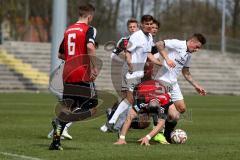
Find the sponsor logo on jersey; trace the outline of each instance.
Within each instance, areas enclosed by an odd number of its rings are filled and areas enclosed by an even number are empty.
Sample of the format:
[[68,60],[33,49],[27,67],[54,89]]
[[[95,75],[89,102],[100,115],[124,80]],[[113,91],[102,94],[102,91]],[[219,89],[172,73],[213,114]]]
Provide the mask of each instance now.
[[181,57],[179,59],[175,58],[175,61],[179,64],[183,66],[185,62],[185,59]]

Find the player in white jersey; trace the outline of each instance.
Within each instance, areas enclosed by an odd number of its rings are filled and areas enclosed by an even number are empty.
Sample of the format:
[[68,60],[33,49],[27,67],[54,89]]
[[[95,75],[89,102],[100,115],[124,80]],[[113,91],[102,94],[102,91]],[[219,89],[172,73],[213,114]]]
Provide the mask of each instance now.
[[[111,55],[111,59],[114,60],[121,62],[124,62],[125,60],[124,55],[125,57],[125,53],[127,46],[130,36],[131,35],[135,32],[139,30],[138,23],[138,21],[136,19],[132,18],[127,21],[127,26],[129,34],[129,36],[122,37],[117,43],[115,48],[113,50]],[[120,56],[123,55],[123,57]]]
[[171,113],[169,118],[176,121],[166,121],[164,134],[167,140],[170,141],[170,134],[176,125],[181,113],[184,113],[186,110],[186,106],[179,86],[177,80],[178,77],[181,72],[185,78],[195,89],[200,95],[206,95],[205,89],[201,86],[195,81],[194,81],[192,77],[189,69],[190,65],[191,57],[193,53],[198,51],[206,42],[205,38],[202,34],[196,33],[184,41],[179,40],[175,39],[160,41],[156,43],[159,52],[164,58],[163,66],[158,70],[158,72],[154,78],[155,80],[159,80],[167,82],[171,84],[173,88],[171,92],[171,96],[175,106],[173,110],[168,112]]
[[152,36],[150,33],[152,29],[153,17],[150,15],[144,15],[141,19],[141,30],[134,32],[130,37],[127,49],[126,58],[126,59],[128,66],[128,72],[126,75],[126,79],[128,91],[127,92],[127,97],[119,104],[114,116],[111,119],[107,124],[108,128],[112,128],[112,127],[116,122],[120,114],[127,109],[133,104],[133,97],[132,93],[136,85],[140,83],[142,78],[144,74],[144,66],[146,62],[146,59],[149,58],[152,62],[156,64],[161,65],[161,62],[155,58],[154,57],[151,53],[151,51],[153,44]]
[[[121,95],[122,99],[126,98],[127,90],[127,84],[125,80],[125,77],[128,71],[127,63],[126,63],[125,59],[125,55],[129,39],[131,35],[135,32],[139,30],[138,23],[138,22],[136,19],[132,18],[130,19],[129,19],[127,23],[128,31],[130,35],[125,37],[122,37],[118,42],[115,49],[113,51],[111,55],[112,63],[112,68],[113,70],[117,70],[121,68],[119,68],[119,64],[120,62],[122,66],[122,70],[121,79],[122,77],[121,84],[122,82],[121,89]],[[107,121],[111,120],[112,116],[114,119],[114,117],[119,114],[117,113],[114,115],[116,108],[119,104],[118,100],[113,106],[113,107],[108,109],[107,117],[108,119]],[[103,133],[104,132],[108,131],[108,128],[105,123],[104,125],[100,127],[100,129]],[[112,83],[119,83],[119,81],[115,82]],[[113,128],[109,128],[110,130]],[[118,68],[115,68],[116,67]]]
[[112,63],[112,67],[114,67],[114,61],[117,61],[123,63],[122,70],[122,89],[121,87],[122,97],[124,99],[126,97],[127,85],[125,80],[124,80],[127,73],[128,69],[125,56],[126,54],[127,46],[131,35],[135,32],[139,30],[138,23],[138,21],[136,19],[132,18],[130,19],[129,19],[127,23],[128,31],[130,35],[125,37],[122,37],[118,42],[116,47],[113,51],[111,55]]
[[[151,80],[152,78],[153,70],[154,66],[152,62],[148,59],[147,60],[146,64],[145,62],[144,72],[144,76],[142,80],[142,81]],[[160,28],[160,23],[155,19],[154,18],[153,22],[151,34],[152,34],[154,40],[153,41],[155,42],[156,36]],[[160,55],[159,54],[156,46],[154,43],[154,45],[151,50],[151,52],[154,56],[154,57],[158,59]]]

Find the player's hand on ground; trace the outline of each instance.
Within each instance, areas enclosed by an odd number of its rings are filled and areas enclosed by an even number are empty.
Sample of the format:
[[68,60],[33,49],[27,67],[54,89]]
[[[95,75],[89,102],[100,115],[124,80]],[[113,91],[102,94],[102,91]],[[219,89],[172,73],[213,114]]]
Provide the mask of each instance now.
[[167,64],[170,68],[174,68],[176,65],[174,61],[170,59],[169,59],[165,62],[167,62]]
[[141,142],[141,145],[150,146],[150,145],[149,141],[147,137],[144,137],[138,140],[138,142]]
[[207,94],[206,90],[202,87],[200,86],[196,86],[195,88],[198,93],[203,96],[205,96]]
[[117,139],[119,140],[113,144],[118,145],[122,145],[127,144],[125,140],[121,139]]

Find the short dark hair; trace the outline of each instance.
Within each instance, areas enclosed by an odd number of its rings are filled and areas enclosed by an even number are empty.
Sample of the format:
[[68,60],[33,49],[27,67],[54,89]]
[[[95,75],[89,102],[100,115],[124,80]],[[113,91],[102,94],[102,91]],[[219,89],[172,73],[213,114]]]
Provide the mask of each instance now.
[[86,4],[81,5],[78,7],[79,11],[79,16],[82,17],[87,17],[88,15],[92,15],[95,11],[95,7],[92,5],[88,3]]
[[127,22],[127,25],[128,27],[130,23],[137,23],[138,25],[138,21],[134,18],[130,18]]
[[157,28],[160,28],[160,22],[155,19],[153,19],[153,24],[155,24],[159,27]]
[[141,23],[146,22],[153,21],[155,19],[150,15],[143,15],[141,18]]
[[195,39],[199,41],[202,45],[206,44],[206,38],[200,33],[195,33],[189,38],[191,39]]

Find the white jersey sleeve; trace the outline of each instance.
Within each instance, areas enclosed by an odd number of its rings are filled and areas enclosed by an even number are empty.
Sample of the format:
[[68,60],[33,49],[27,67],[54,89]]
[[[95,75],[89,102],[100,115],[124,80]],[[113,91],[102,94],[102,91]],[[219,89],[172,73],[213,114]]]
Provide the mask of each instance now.
[[130,36],[129,42],[127,48],[127,49],[129,52],[133,52],[138,46],[139,48],[139,46],[141,43],[140,44],[138,38],[139,40],[138,35],[137,33],[136,35],[136,32]]

